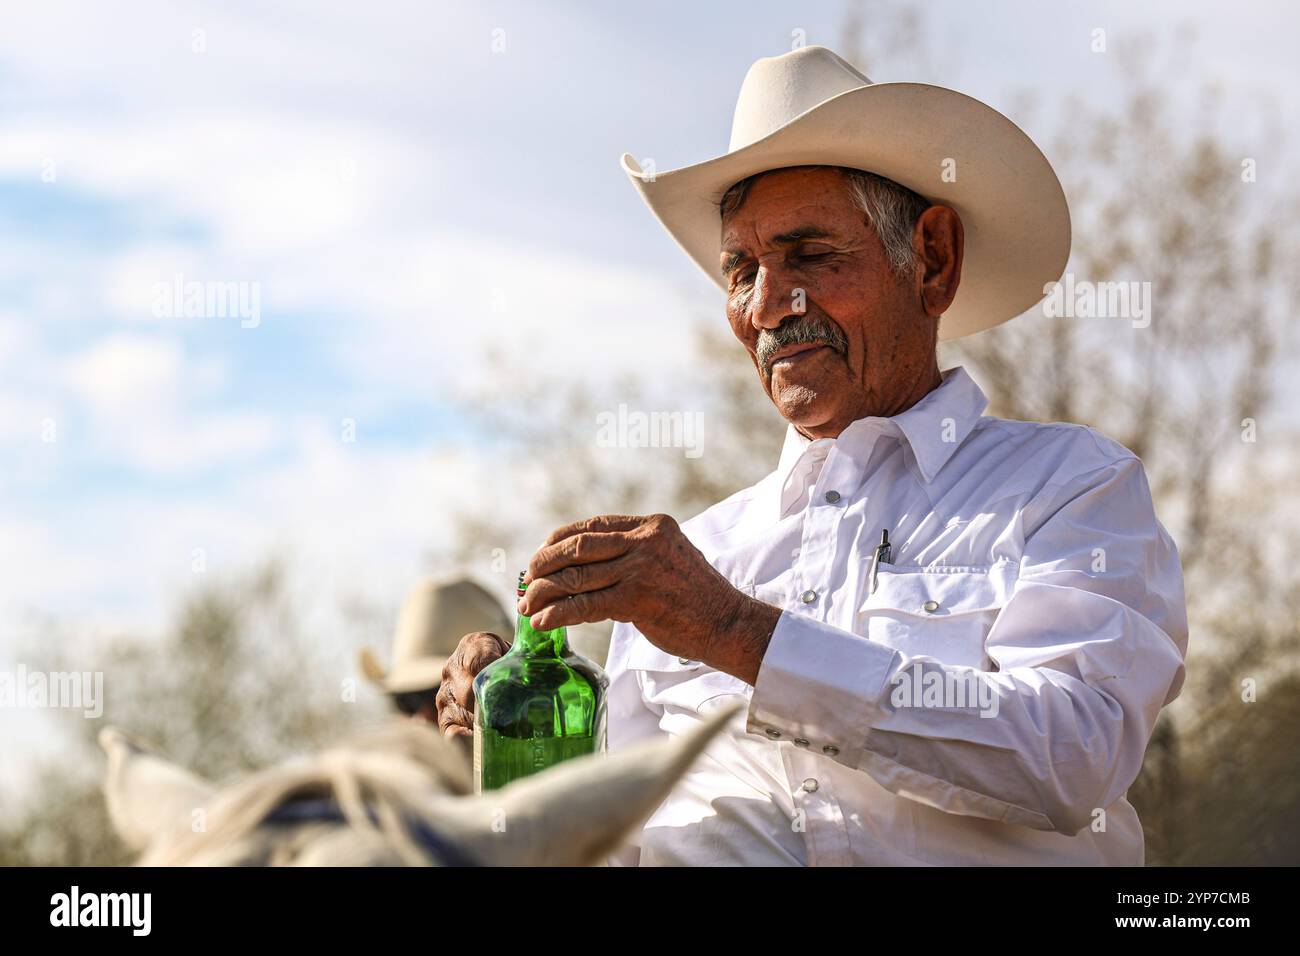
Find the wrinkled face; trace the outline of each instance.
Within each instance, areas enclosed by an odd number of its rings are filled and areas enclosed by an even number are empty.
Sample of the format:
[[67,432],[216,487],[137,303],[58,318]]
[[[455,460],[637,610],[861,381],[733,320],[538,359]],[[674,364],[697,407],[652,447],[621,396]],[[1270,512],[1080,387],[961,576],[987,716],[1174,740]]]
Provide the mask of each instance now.
[[[722,260],[727,279],[727,315],[733,331],[751,356],[766,392],[784,417],[810,437],[832,437],[859,417],[896,415],[917,399],[917,382],[938,375],[935,360],[937,316],[928,315],[921,293],[921,276],[901,276],[891,268],[881,241],[854,203],[844,178],[836,169],[800,167],[766,173],[752,183],[742,205],[722,223]],[[806,324],[792,336],[790,324]]]

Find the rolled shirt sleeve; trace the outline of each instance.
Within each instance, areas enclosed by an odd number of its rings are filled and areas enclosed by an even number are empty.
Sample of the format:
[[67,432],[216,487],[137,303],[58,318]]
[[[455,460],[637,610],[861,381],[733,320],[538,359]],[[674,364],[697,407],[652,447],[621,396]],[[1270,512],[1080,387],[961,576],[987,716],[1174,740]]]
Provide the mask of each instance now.
[[[1129,456],[1041,492],[1020,512],[1024,545],[1015,585],[984,639],[991,670],[952,665],[924,656],[910,657],[893,648],[795,612],[783,612],[762,661],[747,715],[748,732],[791,741],[867,774],[891,792],[947,812],[1072,834],[1091,824],[1104,809],[1122,797],[1137,775],[1159,711],[1176,697],[1183,683],[1187,633],[1182,574],[1175,546],[1156,518],[1141,461]],[[957,706],[899,706],[896,691],[907,681],[917,688],[931,681],[952,686],[983,682],[987,689]],[[918,619],[915,626],[944,628],[947,621]]]

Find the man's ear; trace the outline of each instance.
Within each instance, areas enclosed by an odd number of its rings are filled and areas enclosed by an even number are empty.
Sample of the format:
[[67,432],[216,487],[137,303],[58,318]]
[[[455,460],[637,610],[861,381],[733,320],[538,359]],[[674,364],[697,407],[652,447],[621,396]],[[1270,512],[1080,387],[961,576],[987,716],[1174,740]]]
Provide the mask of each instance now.
[[131,849],[144,850],[158,837],[179,828],[189,828],[195,810],[201,809],[214,790],[210,784],[140,745],[116,728],[106,727],[99,733],[99,742],[108,757],[104,790],[110,818],[120,837]]
[[948,309],[955,297],[959,285],[964,251],[964,228],[959,215],[949,206],[935,203],[923,211],[914,228],[913,246],[918,262],[916,277],[921,305],[927,315],[937,319]]

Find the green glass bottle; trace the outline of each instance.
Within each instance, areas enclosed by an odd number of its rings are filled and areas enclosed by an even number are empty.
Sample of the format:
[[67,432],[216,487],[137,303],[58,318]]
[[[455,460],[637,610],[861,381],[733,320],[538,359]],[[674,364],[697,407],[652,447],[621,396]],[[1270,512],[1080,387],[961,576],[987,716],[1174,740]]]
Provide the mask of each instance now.
[[[566,627],[537,631],[532,628],[529,618],[521,614],[517,619],[515,640],[507,653],[483,669],[474,680],[475,707],[473,761],[476,793],[494,789],[573,757],[604,752],[606,745],[606,692],[610,681],[601,667],[568,649]],[[517,593],[521,598],[526,591],[521,571]]]

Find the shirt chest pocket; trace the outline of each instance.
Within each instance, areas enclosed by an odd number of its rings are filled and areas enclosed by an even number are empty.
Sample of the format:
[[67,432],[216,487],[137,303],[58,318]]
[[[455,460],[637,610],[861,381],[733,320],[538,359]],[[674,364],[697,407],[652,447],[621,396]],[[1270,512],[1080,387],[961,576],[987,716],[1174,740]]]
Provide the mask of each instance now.
[[753,688],[733,675],[710,668],[699,661],[678,658],[663,651],[639,635],[628,656],[627,670],[637,672],[643,695],[647,701],[667,708],[673,708],[704,714],[736,697],[748,697]]
[[909,657],[927,657],[945,664],[967,666],[985,670],[995,669],[985,652],[985,640],[1009,593],[1014,576],[1003,565],[990,568],[915,567],[882,565],[878,570],[876,591],[867,595],[858,612],[858,632]]

